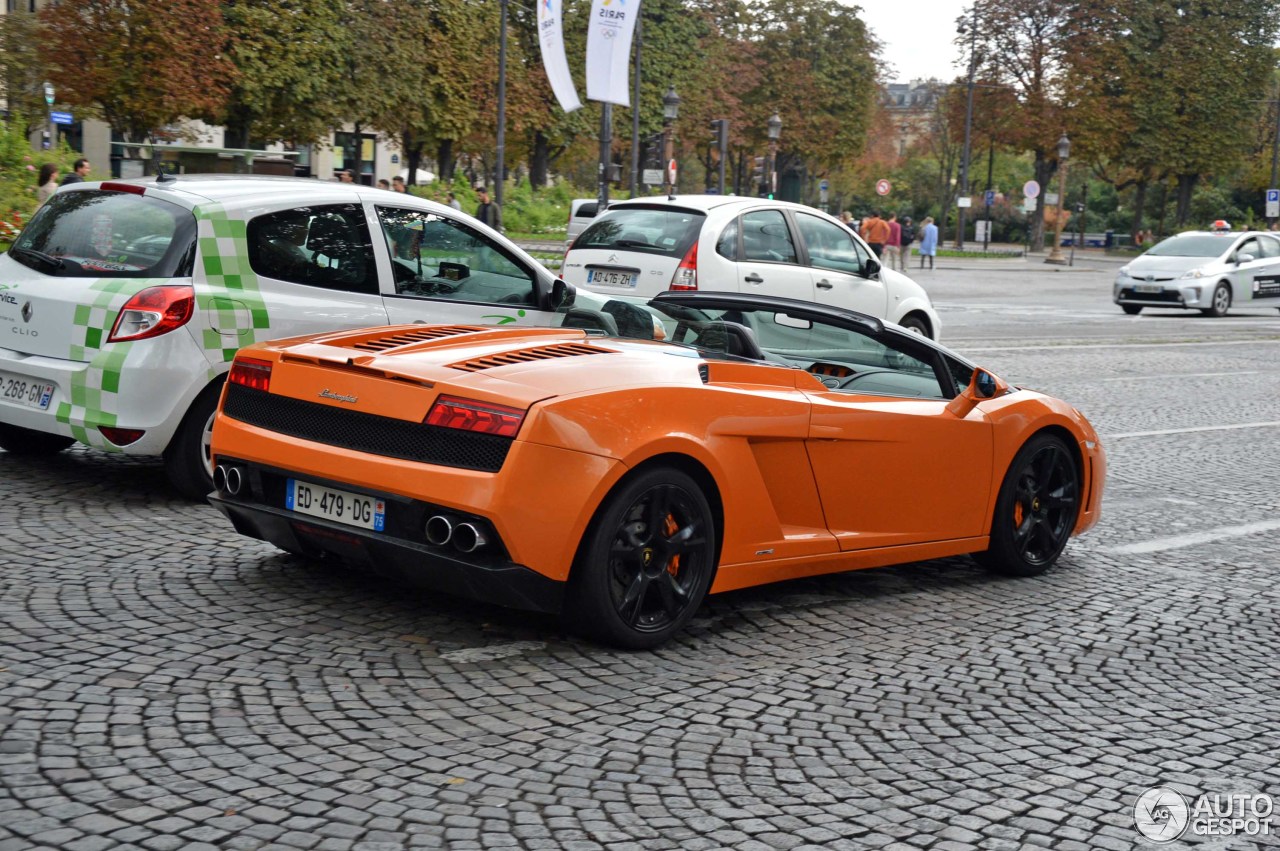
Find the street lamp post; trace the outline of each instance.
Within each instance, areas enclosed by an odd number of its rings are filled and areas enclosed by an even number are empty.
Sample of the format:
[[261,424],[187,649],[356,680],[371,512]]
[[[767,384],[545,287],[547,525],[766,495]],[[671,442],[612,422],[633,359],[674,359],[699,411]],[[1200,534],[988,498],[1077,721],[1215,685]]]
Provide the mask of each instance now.
[[767,121],[767,132],[769,143],[769,159],[767,171],[768,189],[768,196],[771,200],[777,192],[777,152],[782,124],[782,120],[777,112]]
[[681,100],[675,90],[673,85],[669,85],[668,91],[663,98],[663,161],[664,188],[669,196],[675,193],[675,183],[670,166],[674,151],[673,147],[674,143],[672,129],[677,118]]
[[[970,53],[967,84],[965,123],[963,148],[960,169],[960,191],[962,197],[968,198],[970,191],[970,179],[969,179],[976,65],[976,46],[978,5],[975,0],[973,11],[973,22],[968,25],[970,37]],[[955,244],[955,248],[964,249],[966,207],[960,206],[958,210],[958,223]]]
[[1057,143],[1057,149],[1059,164],[1060,181],[1056,217],[1054,242],[1050,253],[1043,262],[1058,265],[1066,265],[1067,261],[1061,250],[1061,237],[1065,218],[1064,209],[1067,165],[1070,149],[1070,141],[1065,130]]
[[46,151],[54,146],[54,139],[58,137],[58,128],[54,127],[54,84],[45,81],[45,104],[46,118],[49,119],[49,128],[45,132],[44,146]]

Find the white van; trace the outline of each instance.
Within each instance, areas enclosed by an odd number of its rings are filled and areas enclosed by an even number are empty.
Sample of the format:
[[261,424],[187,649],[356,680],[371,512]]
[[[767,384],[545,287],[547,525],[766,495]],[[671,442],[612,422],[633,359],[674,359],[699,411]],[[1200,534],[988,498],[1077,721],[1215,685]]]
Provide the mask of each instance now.
[[572,199],[567,226],[566,248],[568,248],[582,231],[586,229],[598,213],[598,199],[594,198],[587,199]]

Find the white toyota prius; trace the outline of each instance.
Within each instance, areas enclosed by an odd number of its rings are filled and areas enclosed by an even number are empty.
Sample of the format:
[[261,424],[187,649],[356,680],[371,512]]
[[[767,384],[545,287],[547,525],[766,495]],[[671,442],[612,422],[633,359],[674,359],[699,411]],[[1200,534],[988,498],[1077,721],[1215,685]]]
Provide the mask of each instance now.
[[635,308],[587,293],[576,293],[513,243],[463,213],[413,196],[354,185],[288,178],[217,176],[181,176],[78,184],[62,188],[39,210],[0,261],[0,447],[12,453],[54,453],[78,442],[109,451],[161,457],[178,491],[197,499],[212,490],[209,448],[212,418],[227,370],[237,350],[253,342],[338,329],[420,322],[593,327],[614,333],[635,319]]

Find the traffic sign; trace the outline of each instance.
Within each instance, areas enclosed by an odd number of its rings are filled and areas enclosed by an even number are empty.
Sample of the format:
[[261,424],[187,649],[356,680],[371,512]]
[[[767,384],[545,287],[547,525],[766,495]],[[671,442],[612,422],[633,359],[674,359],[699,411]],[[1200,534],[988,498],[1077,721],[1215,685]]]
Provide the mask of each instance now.
[[967,208],[971,207],[972,203],[972,198],[968,196],[962,196],[957,198],[957,206],[961,208]]
[[669,180],[673,187],[674,187],[677,182],[677,162],[675,158],[670,159],[668,164]]
[[993,205],[995,200],[995,190],[989,189],[985,191],[985,205],[989,207]]
[[819,181],[819,190],[822,192],[826,192],[830,190],[829,182],[826,178]]
[[891,183],[886,179],[879,179],[875,185],[875,190],[878,195],[884,196],[889,194],[891,190]]
[[1280,217],[1280,189],[1268,189],[1266,193],[1266,207],[1265,216],[1268,218],[1275,218]]
[[645,168],[642,174],[642,182],[647,185],[652,186],[656,186],[662,182],[662,169],[651,169]]
[[55,124],[69,125],[73,123],[73,116],[71,112],[51,111],[49,114],[51,122]]
[[1040,193],[1041,188],[1038,182],[1034,180],[1030,180],[1025,183],[1023,187],[1023,193],[1026,198],[1033,199],[1037,197]]
[[43,91],[45,100],[47,105],[53,105],[55,98],[55,90],[52,84],[47,81],[43,83]]

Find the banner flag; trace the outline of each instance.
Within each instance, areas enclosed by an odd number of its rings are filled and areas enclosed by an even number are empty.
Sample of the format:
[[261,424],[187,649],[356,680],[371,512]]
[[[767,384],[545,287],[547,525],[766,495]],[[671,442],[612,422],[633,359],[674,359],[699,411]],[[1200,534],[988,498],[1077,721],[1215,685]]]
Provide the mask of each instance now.
[[571,112],[581,107],[566,59],[562,30],[562,11],[561,0],[536,0],[538,4],[538,20],[540,48],[546,74],[555,95],[561,107],[567,112]]
[[641,0],[592,0],[586,55],[587,95],[590,99],[629,107],[629,75],[630,47]]

